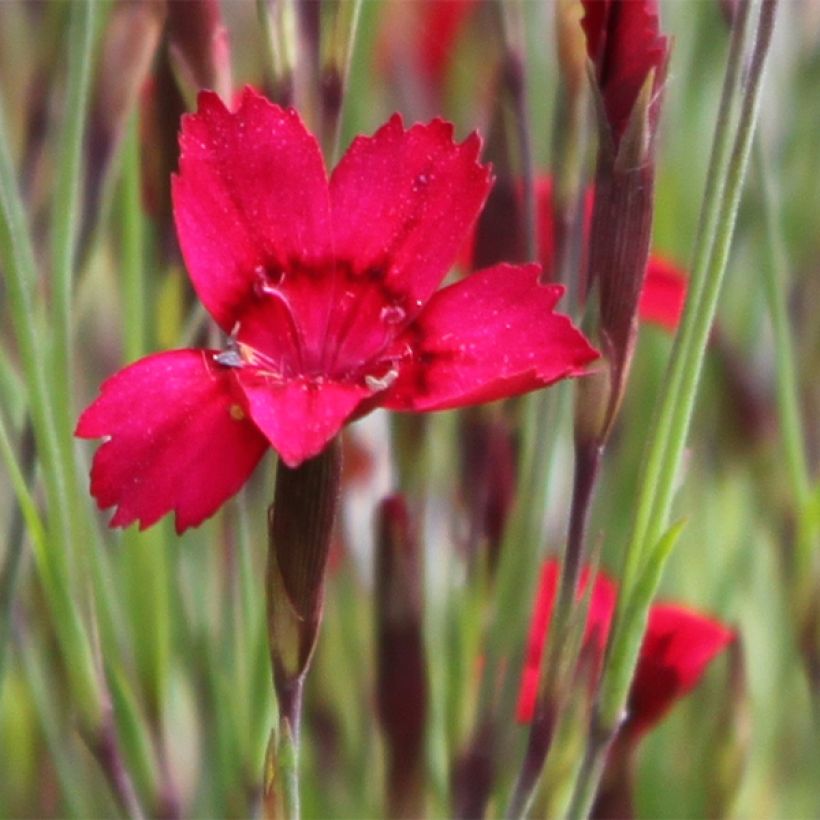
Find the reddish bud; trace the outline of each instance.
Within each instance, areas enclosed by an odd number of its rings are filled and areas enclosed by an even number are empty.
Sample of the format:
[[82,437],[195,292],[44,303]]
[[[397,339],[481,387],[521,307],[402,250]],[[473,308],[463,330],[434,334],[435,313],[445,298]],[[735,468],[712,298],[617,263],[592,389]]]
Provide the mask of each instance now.
[[424,730],[427,708],[427,688],[421,617],[422,606],[419,552],[404,499],[397,495],[384,499],[378,511],[375,584],[376,588],[377,703],[378,712],[388,751],[387,794],[388,812],[391,817],[417,817],[423,814],[424,748]]
[[461,480],[469,528],[469,551],[472,556],[484,544],[488,549],[491,569],[495,566],[506,522],[515,497],[516,471],[516,439],[505,419],[491,416],[479,407],[463,413],[459,432]]
[[649,256],[654,200],[654,148],[668,53],[667,39],[660,36],[656,0],[584,0],[585,16],[582,22],[587,39],[587,51],[594,68],[594,88],[600,133],[594,209],[589,243],[587,283],[590,289],[597,288],[599,303],[598,325],[601,345],[611,371],[609,400],[605,423],[600,434],[602,441],[608,434],[622,400],[637,335],[639,304]]
[[582,24],[587,40],[587,53],[593,64],[597,89],[605,114],[608,131],[616,150],[629,125],[636,102],[644,91],[649,78],[648,108],[651,132],[655,130],[660,103],[658,93],[664,82],[669,50],[667,37],[660,35],[657,0],[583,0],[585,14]]
[[654,168],[651,163],[628,169],[621,169],[599,157],[594,211],[588,253],[588,269],[587,280],[592,288],[597,288],[599,310],[598,323],[601,347],[611,370],[611,389],[606,424],[600,435],[605,439],[622,399],[637,338],[639,304],[649,256],[654,199]]
[[338,503],[341,474],[341,452],[338,440],[334,440],[322,453],[293,469],[280,462],[278,467],[274,501],[269,512],[269,547],[266,585],[270,652],[274,670],[274,679],[280,701],[287,698],[292,687],[300,681],[306,671],[315,645],[322,614],[324,578]]
[[223,23],[218,0],[188,0],[188,2],[168,2],[168,32],[171,51],[187,85],[195,89],[213,89],[226,101],[230,100],[232,87],[229,40],[227,30]]

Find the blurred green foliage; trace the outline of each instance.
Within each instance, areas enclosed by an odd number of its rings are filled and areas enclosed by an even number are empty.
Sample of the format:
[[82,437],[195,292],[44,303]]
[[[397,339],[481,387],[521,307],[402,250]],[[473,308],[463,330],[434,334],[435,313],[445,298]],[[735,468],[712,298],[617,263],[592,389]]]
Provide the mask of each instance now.
[[[25,445],[43,399],[31,385],[16,321],[31,322],[43,368],[58,337],[42,313],[54,306],[54,269],[47,250],[65,207],[71,272],[69,369],[47,380],[60,413],[60,430],[68,430],[103,378],[140,353],[185,344],[210,332],[184,278],[166,212],[145,208],[145,171],[156,159],[137,93],[114,124],[95,119],[102,94],[127,94],[100,60],[115,10],[100,2],[89,30],[90,112],[69,108],[69,63],[82,59],[80,39],[68,33],[81,2],[0,3],[0,107],[34,258],[28,289],[34,312],[23,318],[10,295],[12,233],[0,258],[0,420],[12,446],[0,471],[0,656],[0,817],[110,816],[126,812],[94,754],[94,743],[112,728],[141,809],[150,815],[243,816],[258,812],[263,758],[274,713],[265,630],[263,588],[266,509],[273,493],[272,457],[268,457],[250,485],[210,521],[178,538],[167,520],[145,532],[109,530],[84,488],[93,446],[75,441],[68,457]],[[712,613],[740,629],[747,670],[746,690],[727,700],[727,661],[720,658],[703,683],[645,743],[640,760],[638,809],[648,817],[753,816],[815,816],[820,810],[819,737],[793,627],[794,582],[785,570],[795,519],[778,434],[774,352],[762,268],[769,263],[759,180],[749,180],[675,509],[688,523],[665,574],[661,596]],[[503,752],[502,797],[517,771],[526,730],[512,725],[517,672],[535,586],[534,561],[563,542],[571,474],[568,388],[524,404],[550,422],[546,436],[528,442],[536,483],[518,489],[533,522],[519,524],[503,546],[524,556],[512,565],[513,608],[497,607],[484,567],[465,558],[454,415],[432,417],[425,424],[421,478],[411,483],[425,554],[425,628],[431,696],[428,730],[428,810],[432,817],[450,814],[451,766],[469,739],[482,697],[481,665],[496,662],[510,674],[505,698],[511,741]],[[305,817],[369,817],[383,814],[384,751],[375,715],[370,515],[387,482],[370,474],[368,491],[344,496],[341,557],[329,576],[323,631],[306,690],[302,785]],[[820,127],[820,17],[812,3],[784,3],[762,113],[761,131],[783,205],[777,217],[786,238],[789,306],[809,466],[817,472],[820,332],[813,305],[820,299],[820,212],[816,136]],[[458,135],[489,126],[499,93],[494,81],[499,38],[487,3],[471,17],[455,44],[437,111],[415,89],[406,65],[389,71],[390,56],[425,47],[415,3],[364,2],[341,121],[344,146],[356,133],[371,133],[396,108],[410,119],[438,114],[455,121]],[[728,39],[718,2],[668,2],[662,6],[664,29],[674,37],[659,156],[655,246],[684,265],[691,253]],[[661,330],[644,328],[622,416],[606,461],[590,530],[604,540],[604,562],[617,569],[629,527],[639,459],[671,343]],[[550,3],[524,2],[533,150],[539,172],[548,170],[557,69]],[[264,83],[265,54],[254,3],[224,3],[236,86]],[[67,169],[64,136],[74,114],[84,135],[75,183],[84,197],[93,183],[104,191],[93,212],[60,195]],[[37,528],[20,519],[9,457],[15,460],[44,525],[43,556],[36,556]],[[717,757],[731,743],[748,756],[737,783],[716,799]],[[160,82],[169,44],[161,34],[138,83]],[[61,458],[68,506],[59,517],[49,472]],[[732,731],[716,732],[731,706],[744,710]],[[98,168],[99,140],[108,134],[112,161]],[[68,543],[59,522],[69,520],[75,537]],[[184,75],[171,73],[191,100]],[[362,439],[384,438],[384,424]],[[92,663],[86,678],[72,664]]]

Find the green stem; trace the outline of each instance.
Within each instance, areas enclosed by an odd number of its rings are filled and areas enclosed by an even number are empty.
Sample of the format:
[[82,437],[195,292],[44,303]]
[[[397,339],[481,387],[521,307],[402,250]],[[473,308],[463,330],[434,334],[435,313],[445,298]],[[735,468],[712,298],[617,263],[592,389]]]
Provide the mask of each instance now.
[[[597,790],[611,737],[617,730],[624,708],[636,662],[653,590],[660,578],[663,561],[671,548],[674,532],[660,540],[653,537],[667,526],[677,470],[686,440],[704,356],[724,276],[760,104],[762,81],[777,8],[777,0],[764,0],[761,10],[730,161],[726,170],[725,183],[716,189],[722,191],[715,229],[714,244],[705,267],[705,279],[696,304],[689,304],[684,322],[691,326],[691,344],[682,352],[677,345],[667,374],[666,389],[662,393],[662,406],[671,403],[674,409],[666,441],[658,441],[662,431],[656,426],[649,443],[650,451],[660,446],[664,454],[652,512],[645,534],[635,530],[629,545],[628,560],[636,554],[646,557],[645,589],[634,576],[631,588],[621,590],[593,725],[601,729],[590,738],[569,811],[570,818],[588,817]],[[676,392],[670,390],[676,355],[683,358],[682,377]],[[645,472],[639,491],[639,499],[643,504],[651,487]],[[729,124],[720,122],[716,142],[722,138],[719,132]],[[635,609],[638,598],[643,604]],[[656,560],[661,551],[664,558]]]
[[725,273],[758,113],[764,68],[774,22],[777,0],[763,0],[757,34],[734,144],[725,177],[725,184],[718,187],[720,205],[715,226],[713,247],[698,276],[697,301],[685,312],[680,337],[682,344],[673,350],[670,371],[673,375],[680,373],[680,379],[662,392],[662,408],[673,410],[663,465],[654,498],[654,513],[643,543],[645,550],[656,544],[667,525],[681,455],[685,446],[704,358]]
[[143,262],[144,248],[144,225],[141,202],[140,162],[137,119],[135,115],[128,127],[124,152],[124,162],[122,184],[122,242],[123,308],[126,361],[133,361],[145,354],[147,347],[147,325],[145,267]]
[[544,537],[543,518],[549,486],[549,467],[562,426],[559,422],[565,416],[567,392],[566,385],[556,385],[546,392],[539,392],[522,398],[520,404],[521,443],[516,485],[518,489],[514,507],[504,531],[493,593],[492,618],[487,637],[480,688],[478,712],[484,721],[492,721],[496,710],[503,715],[513,708],[518,678],[503,671],[520,668],[519,659],[511,655],[511,648],[524,641],[521,624],[526,623],[535,585]]
[[263,30],[263,42],[272,88],[273,99],[283,105],[292,105],[294,101],[294,78],[296,58],[294,45],[297,41],[295,13],[292,0],[257,0],[257,14]]
[[795,578],[806,579],[810,577],[813,552],[812,539],[803,522],[806,506],[810,503],[812,482],[805,451],[804,427],[801,416],[795,353],[787,306],[788,283],[786,253],[782,229],[778,219],[780,199],[767,160],[762,141],[759,137],[757,141],[756,159],[762,187],[762,203],[767,235],[768,264],[763,265],[764,281],[772,326],[776,360],[776,387],[781,439],[787,473],[793,496],[798,524],[794,568]]
[[53,667],[43,668],[45,658],[35,655],[35,642],[31,634],[23,634],[15,638],[15,654],[19,661],[21,673],[31,697],[34,709],[49,757],[49,763],[53,768],[61,795],[61,810],[56,813],[75,818],[92,816],[88,792],[78,774],[77,762],[78,746],[75,735],[64,725],[65,716],[55,695],[53,682],[55,678]]
[[[708,263],[714,244],[720,205],[722,200],[733,135],[731,123],[741,89],[740,84],[751,0],[742,0],[733,28],[706,182],[702,207],[695,239],[695,247],[686,305],[666,379],[666,394],[653,421],[654,428],[647,447],[643,469],[642,491],[637,503],[632,543],[651,542],[650,523],[656,507],[656,492],[664,467],[675,405],[672,399],[679,391],[699,305],[705,285]],[[622,588],[628,588],[637,573],[643,556],[640,551],[630,548],[627,553],[622,579]]]
[[320,79],[320,98],[322,109],[322,123],[323,141],[326,159],[330,163],[334,162],[338,154],[341,130],[342,110],[345,98],[363,0],[339,0],[335,5],[331,29],[328,56],[325,62]]
[[67,486],[72,477],[59,442],[46,352],[41,340],[42,314],[34,300],[37,285],[33,246],[9,149],[5,119],[0,106],[0,259],[4,268],[10,312],[29,397],[29,408],[45,484],[48,507],[48,548],[38,566],[48,599],[58,639],[65,657],[66,667],[82,716],[92,724],[99,720],[101,707],[101,694],[88,638],[83,629],[78,609],[70,593],[66,541],[73,528]]
[[92,0],[78,0],[70,5],[67,82],[64,113],[64,127],[60,136],[61,149],[58,162],[52,213],[52,281],[53,285],[52,326],[53,386],[56,424],[63,460],[71,464],[73,414],[71,405],[72,351],[71,315],[74,265],[80,216],[82,153],[87,117],[95,26],[96,3]]
[[512,102],[523,192],[522,225],[527,260],[538,260],[537,220],[531,133],[531,125],[526,76],[526,50],[525,46],[523,13],[520,0],[498,0],[497,5],[504,52],[503,57],[503,81]]
[[7,539],[8,547],[0,574],[0,694],[2,690],[10,642],[14,597],[23,557],[24,527],[28,529],[36,552],[44,556],[46,548],[46,538],[44,526],[28,487],[33,471],[33,444],[30,427],[23,436],[22,453],[20,460],[15,453],[3,413],[0,411],[0,458],[5,464],[17,501]]

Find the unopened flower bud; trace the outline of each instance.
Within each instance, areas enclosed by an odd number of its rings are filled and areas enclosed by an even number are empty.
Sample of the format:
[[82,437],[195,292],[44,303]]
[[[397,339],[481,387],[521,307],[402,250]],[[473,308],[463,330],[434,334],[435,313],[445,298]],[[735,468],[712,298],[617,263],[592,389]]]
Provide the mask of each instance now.
[[427,688],[421,617],[421,571],[418,546],[411,528],[408,509],[402,496],[392,496],[383,501],[378,511],[375,579],[376,589],[377,702],[378,713],[388,752],[387,793],[388,814],[392,817],[418,817],[424,813],[424,729],[427,707]]
[[232,85],[229,38],[227,30],[223,23],[218,0],[188,0],[188,2],[168,2],[168,32],[171,51],[183,80],[194,89],[214,89],[225,102],[230,100]]
[[269,548],[267,574],[268,619],[270,648],[277,691],[280,695],[305,674],[314,648],[322,613],[324,577],[338,502],[341,473],[340,444],[335,439],[321,454],[304,462],[294,469],[279,462],[274,501],[269,513]]

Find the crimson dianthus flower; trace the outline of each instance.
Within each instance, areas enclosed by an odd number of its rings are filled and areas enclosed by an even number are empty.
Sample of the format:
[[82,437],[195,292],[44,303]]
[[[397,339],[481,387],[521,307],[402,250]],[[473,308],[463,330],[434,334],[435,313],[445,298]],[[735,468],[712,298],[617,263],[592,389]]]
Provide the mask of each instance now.
[[[628,700],[626,720],[620,731],[621,738],[634,740],[660,721],[674,703],[697,685],[710,662],[735,638],[735,632],[719,622],[678,605],[658,603],[652,606]],[[537,695],[541,659],[551,620],[560,566],[556,560],[546,561],[543,568],[530,631],[517,713],[520,722],[529,722],[533,717]],[[600,572],[595,578],[584,635],[584,653],[596,669],[601,665],[617,601],[617,585],[609,578]],[[578,594],[582,596],[590,572],[585,569]]]
[[81,416],[75,433],[82,438],[107,438],[94,457],[90,487],[101,508],[117,505],[112,527],[139,521],[143,529],[173,510],[178,532],[201,522],[240,488],[270,445],[291,468],[320,453],[345,423],[378,407],[404,411],[443,410],[518,394],[580,373],[598,354],[567,318],[553,312],[563,288],[538,285],[538,266],[498,265],[437,291],[486,198],[491,182],[489,168],[477,162],[481,141],[476,133],[456,145],[451,124],[438,120],[406,129],[397,114],[371,137],[357,137],[329,178],[318,145],[295,111],[279,108],[248,87],[231,113],[213,92],[200,93],[197,113],[183,118],[179,174],[173,180],[174,213],[179,240],[191,281],[201,301],[228,337],[224,350],[178,350],[147,356],[105,381],[99,397]]

